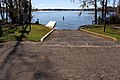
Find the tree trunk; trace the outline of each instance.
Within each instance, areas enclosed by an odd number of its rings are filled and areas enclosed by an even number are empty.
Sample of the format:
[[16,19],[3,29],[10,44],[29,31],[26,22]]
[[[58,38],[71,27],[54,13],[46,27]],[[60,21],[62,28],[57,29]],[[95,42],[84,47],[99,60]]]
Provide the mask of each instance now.
[[2,21],[4,18],[3,13],[3,9],[1,1],[0,3],[0,13]]
[[8,5],[7,0],[5,0],[6,8],[6,22],[8,22]]
[[11,18],[11,22],[14,23],[18,22],[17,21],[17,18],[13,16],[16,14],[14,14],[15,10],[14,6],[16,6],[12,3],[15,3],[11,0],[9,0],[9,5],[10,3],[9,10],[9,17]]
[[102,21],[103,23],[104,15],[104,4],[105,0],[103,0],[102,3]]
[[105,16],[104,25],[104,32],[106,32],[106,21],[107,9],[107,0],[106,0],[105,7],[105,13],[104,18]]
[[0,19],[0,37],[2,37],[2,24],[1,26],[2,21]]
[[97,0],[95,0],[95,24],[97,24]]

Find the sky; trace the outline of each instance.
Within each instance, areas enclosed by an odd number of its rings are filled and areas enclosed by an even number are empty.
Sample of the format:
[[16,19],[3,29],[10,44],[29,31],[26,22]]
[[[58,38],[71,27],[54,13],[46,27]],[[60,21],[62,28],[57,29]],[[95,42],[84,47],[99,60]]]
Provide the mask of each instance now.
[[[79,8],[80,4],[75,4],[70,1],[72,0],[32,0],[32,6],[33,8],[44,9],[79,9],[80,7]],[[110,0],[111,3],[108,4],[111,5],[113,0]],[[76,1],[77,1],[78,0],[76,0]]]
[[45,9],[50,9],[48,8],[53,9],[57,9],[55,8],[60,9],[67,9],[65,8],[70,9],[72,9],[70,8],[75,9],[79,8],[79,5],[78,4],[74,4],[70,1],[72,0],[32,0],[32,5],[34,8]]

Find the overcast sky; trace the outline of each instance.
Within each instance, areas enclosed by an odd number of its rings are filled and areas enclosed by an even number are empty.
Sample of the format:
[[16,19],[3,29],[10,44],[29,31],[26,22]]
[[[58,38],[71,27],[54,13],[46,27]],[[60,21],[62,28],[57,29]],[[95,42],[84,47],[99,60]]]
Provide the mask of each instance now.
[[[32,0],[32,5],[34,8],[45,9],[50,9],[48,8],[56,9],[54,8],[61,9],[75,9],[79,8],[79,4],[74,4],[70,1],[72,0]],[[110,0],[111,3],[108,4],[111,4],[113,0]]]

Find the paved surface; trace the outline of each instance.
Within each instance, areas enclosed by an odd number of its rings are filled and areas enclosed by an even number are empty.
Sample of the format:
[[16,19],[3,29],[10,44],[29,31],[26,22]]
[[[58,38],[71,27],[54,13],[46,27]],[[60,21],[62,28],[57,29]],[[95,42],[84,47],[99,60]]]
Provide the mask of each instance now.
[[120,80],[120,47],[119,43],[113,42],[105,39],[101,37],[99,37],[82,32],[78,31],[55,31],[44,41],[46,42],[37,42],[39,43],[33,42],[14,42],[0,43],[0,80]]

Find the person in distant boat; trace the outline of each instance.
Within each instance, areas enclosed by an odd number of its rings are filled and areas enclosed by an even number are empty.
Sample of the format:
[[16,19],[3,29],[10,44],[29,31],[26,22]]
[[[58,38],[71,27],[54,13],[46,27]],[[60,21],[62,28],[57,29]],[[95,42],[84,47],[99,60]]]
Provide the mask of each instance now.
[[63,15],[63,21],[65,19]]

